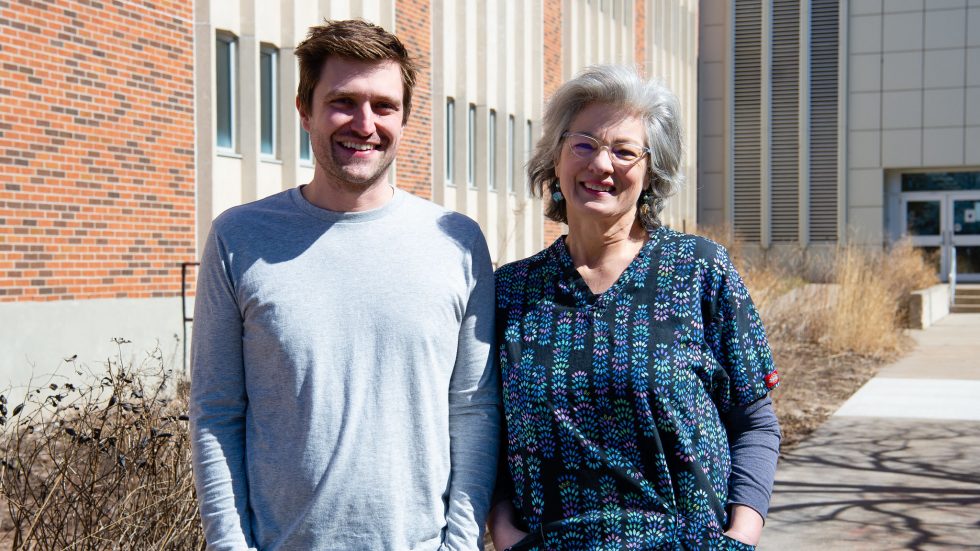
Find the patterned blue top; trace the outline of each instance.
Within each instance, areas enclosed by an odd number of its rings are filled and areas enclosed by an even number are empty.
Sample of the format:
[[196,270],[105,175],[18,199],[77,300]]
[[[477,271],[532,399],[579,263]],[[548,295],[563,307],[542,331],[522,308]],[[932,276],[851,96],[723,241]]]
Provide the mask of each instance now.
[[513,485],[515,506],[532,535],[521,549],[731,549],[750,548],[724,537],[731,453],[721,415],[735,405],[747,405],[763,397],[779,382],[761,321],[740,277],[723,247],[707,239],[659,228],[613,286],[598,296],[592,293],[574,267],[563,237],[533,257],[501,267],[496,273],[498,342],[507,428],[507,462]]

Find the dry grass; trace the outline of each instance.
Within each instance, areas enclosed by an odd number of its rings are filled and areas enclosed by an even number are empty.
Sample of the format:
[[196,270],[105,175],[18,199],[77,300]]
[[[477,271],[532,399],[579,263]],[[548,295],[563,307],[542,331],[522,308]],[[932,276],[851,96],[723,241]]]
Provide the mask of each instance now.
[[[790,447],[804,438],[820,425],[885,363],[903,353],[910,344],[905,331],[909,292],[937,283],[934,268],[908,241],[900,241],[888,249],[851,246],[839,248],[825,264],[831,269],[816,269],[803,260],[803,254],[789,255],[790,261],[776,261],[759,251],[752,251],[729,233],[708,228],[703,234],[726,246],[745,281],[764,321],[782,382],[772,395],[783,432],[783,447]],[[812,284],[805,280],[814,273],[820,273],[828,284]]]
[[29,390],[24,404],[5,404],[0,408],[2,459],[0,463],[0,490],[10,515],[7,523],[9,544],[14,549],[203,549],[203,540],[192,481],[186,413],[187,384],[181,384],[165,366],[159,349],[136,368],[122,362],[124,341],[120,341],[118,358],[109,361],[105,372],[86,377],[81,366],[75,366],[77,375],[89,381],[84,384],[63,382]]
[[907,343],[903,333],[906,322],[908,298],[911,291],[938,283],[935,274],[921,253],[906,241],[900,241],[888,249],[850,245],[838,248],[827,264],[833,268],[825,274],[831,284],[807,284],[807,271],[811,271],[804,260],[780,261],[769,258],[764,252],[751,251],[732,234],[708,228],[702,234],[725,245],[744,279],[764,321],[771,340],[775,343],[813,344],[830,354],[851,353],[885,360],[893,358],[902,352]]

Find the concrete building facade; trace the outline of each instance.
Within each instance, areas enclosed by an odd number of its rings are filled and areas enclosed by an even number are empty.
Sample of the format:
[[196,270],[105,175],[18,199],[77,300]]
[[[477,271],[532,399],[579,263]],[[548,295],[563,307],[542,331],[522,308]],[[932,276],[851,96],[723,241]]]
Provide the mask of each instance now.
[[392,178],[393,184],[471,216],[482,225],[497,264],[534,254],[563,230],[543,220],[541,199],[528,195],[523,166],[539,131],[544,102],[559,84],[590,63],[633,63],[648,75],[660,77],[679,94],[686,115],[688,186],[670,203],[664,217],[673,227],[690,230],[696,226],[697,4],[694,0],[185,0],[96,3],[79,0],[51,2],[0,2],[3,113],[0,120],[0,164],[5,178],[0,203],[0,345],[0,383],[24,384],[31,374],[56,371],[70,355],[96,367],[113,353],[115,336],[133,341],[126,352],[139,361],[158,341],[180,369],[182,336],[181,267],[195,261],[214,217],[227,208],[310,181],[313,159],[293,104],[299,74],[292,50],[311,26],[327,19],[362,17],[399,34],[422,65],[411,116]]
[[848,243],[882,246],[906,237],[930,254],[943,281],[954,272],[960,281],[980,281],[980,137],[980,1],[974,0],[701,0],[699,111],[700,184],[699,217],[703,224],[732,225],[738,235],[768,251],[807,255]]

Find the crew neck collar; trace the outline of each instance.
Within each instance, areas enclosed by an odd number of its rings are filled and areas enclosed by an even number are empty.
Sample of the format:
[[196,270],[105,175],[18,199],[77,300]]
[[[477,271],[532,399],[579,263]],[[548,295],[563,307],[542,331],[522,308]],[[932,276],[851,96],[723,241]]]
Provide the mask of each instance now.
[[356,223],[372,221],[383,217],[394,211],[403,201],[406,193],[400,189],[392,187],[393,197],[378,208],[362,211],[352,212],[332,211],[318,207],[309,202],[302,194],[302,185],[289,190],[290,197],[295,205],[303,212],[318,219],[333,222]]

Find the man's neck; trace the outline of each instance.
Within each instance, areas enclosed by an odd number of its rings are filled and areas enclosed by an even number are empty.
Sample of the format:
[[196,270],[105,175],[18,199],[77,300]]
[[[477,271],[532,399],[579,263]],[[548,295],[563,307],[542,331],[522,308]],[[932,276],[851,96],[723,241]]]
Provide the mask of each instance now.
[[360,212],[379,208],[391,200],[394,194],[394,188],[388,184],[386,177],[382,177],[375,183],[356,186],[348,183],[333,182],[323,178],[314,177],[311,182],[300,189],[306,201],[319,208],[335,212]]

